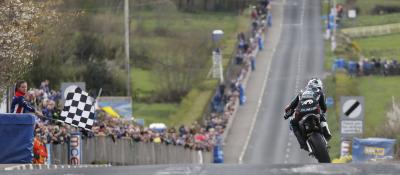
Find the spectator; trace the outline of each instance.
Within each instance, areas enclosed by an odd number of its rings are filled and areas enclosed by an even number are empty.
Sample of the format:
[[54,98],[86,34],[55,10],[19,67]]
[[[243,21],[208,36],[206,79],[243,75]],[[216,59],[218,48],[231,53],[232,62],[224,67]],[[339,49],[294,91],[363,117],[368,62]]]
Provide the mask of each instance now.
[[258,19],[258,12],[256,6],[253,6],[252,8],[251,15],[251,19],[254,21]]
[[153,140],[154,143],[161,143],[162,139],[161,141],[160,134],[158,133],[156,133],[152,140]]
[[238,35],[237,39],[239,40],[237,41],[245,41],[246,39],[245,34],[242,32],[241,31]]
[[36,114],[38,116],[43,116],[43,114],[37,110],[36,110],[30,105],[28,103],[25,99],[25,94],[26,96],[28,86],[26,81],[19,81],[16,83],[15,92],[15,96],[14,96],[12,101],[11,108],[12,113],[23,113],[32,112]]
[[54,120],[59,119],[60,115],[60,109],[59,111],[56,107],[56,105],[55,101],[51,100],[49,100],[47,104],[46,108],[44,108],[42,114],[43,112],[43,114],[46,118],[46,119],[50,120]]
[[33,163],[36,164],[44,164],[47,160],[48,156],[47,153],[47,149],[44,143],[47,142],[46,139],[46,137],[42,137],[38,132],[35,136],[34,140],[33,149],[34,156]]
[[49,80],[45,79],[47,80],[44,80],[41,84],[40,88],[45,95],[46,93],[46,96],[49,96],[51,94],[50,91],[49,84]]

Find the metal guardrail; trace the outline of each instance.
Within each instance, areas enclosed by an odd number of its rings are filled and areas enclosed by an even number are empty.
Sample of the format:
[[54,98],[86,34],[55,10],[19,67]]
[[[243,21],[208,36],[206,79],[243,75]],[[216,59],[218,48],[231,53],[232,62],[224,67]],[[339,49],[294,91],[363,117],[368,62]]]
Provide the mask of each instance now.
[[[186,149],[182,146],[167,145],[163,144],[149,143],[135,142],[131,139],[116,139],[114,143],[110,137],[94,137],[96,138],[84,139],[82,141],[82,157],[81,164],[101,164],[124,165],[162,164],[192,163],[212,163],[212,152],[201,152],[201,154],[197,151],[189,149]],[[68,164],[68,144],[59,144],[57,145],[52,145],[51,152],[51,164]]]

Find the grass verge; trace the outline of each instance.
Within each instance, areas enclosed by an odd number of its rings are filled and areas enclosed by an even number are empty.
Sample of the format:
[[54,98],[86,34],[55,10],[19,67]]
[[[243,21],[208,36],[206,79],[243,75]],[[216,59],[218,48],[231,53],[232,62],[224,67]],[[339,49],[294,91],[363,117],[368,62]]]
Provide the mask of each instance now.
[[400,14],[396,13],[395,14],[377,15],[361,15],[359,16],[355,19],[351,19],[347,18],[343,20],[342,19],[341,26],[343,28],[349,28],[365,26],[372,26],[388,24],[396,23],[400,23]]
[[178,104],[174,104],[162,103],[163,104],[157,103],[153,104],[139,103],[135,103],[133,104],[134,116],[136,119],[140,118],[145,120],[145,125],[147,126],[151,123],[165,123],[166,125],[170,125],[173,121],[170,117],[170,115],[176,112],[178,107]]
[[392,59],[393,58],[399,59],[400,53],[400,48],[398,47],[400,44],[400,34],[391,34],[393,35],[388,35],[376,37],[372,37],[364,38],[353,39],[361,48],[362,54],[368,58],[376,57]]

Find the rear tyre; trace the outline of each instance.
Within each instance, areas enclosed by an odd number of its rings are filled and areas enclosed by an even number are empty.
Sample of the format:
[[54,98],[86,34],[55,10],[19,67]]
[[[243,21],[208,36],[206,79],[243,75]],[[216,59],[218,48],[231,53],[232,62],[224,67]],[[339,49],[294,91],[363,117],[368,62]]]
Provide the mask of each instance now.
[[331,161],[328,152],[326,142],[323,137],[322,134],[318,133],[313,133],[309,138],[309,143],[312,149],[314,155],[320,164],[321,163],[331,163]]

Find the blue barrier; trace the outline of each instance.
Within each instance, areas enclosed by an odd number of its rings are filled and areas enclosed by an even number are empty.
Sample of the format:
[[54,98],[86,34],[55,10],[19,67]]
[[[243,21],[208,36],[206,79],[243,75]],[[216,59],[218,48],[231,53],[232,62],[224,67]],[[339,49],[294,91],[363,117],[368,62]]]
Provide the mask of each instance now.
[[239,104],[242,105],[245,103],[246,98],[244,94],[244,90],[245,91],[241,83],[239,86]]
[[346,61],[342,58],[337,59],[335,60],[335,64],[338,69],[342,69],[345,68],[346,64]]
[[211,102],[212,111],[215,112],[216,112],[220,113],[224,111],[224,107],[223,98],[220,94],[221,93],[216,93],[216,96],[215,94]]
[[0,164],[23,163],[31,163],[33,158],[33,144],[34,132],[35,116],[28,114],[10,114],[4,113],[0,115],[0,147],[2,151],[0,151]]
[[217,140],[215,146],[214,145],[213,156],[214,159],[213,163],[224,163],[224,155],[222,147],[222,137],[221,135],[217,135]]
[[352,160],[357,163],[359,162],[363,162],[368,161],[372,159],[393,159],[395,139],[375,138],[369,138],[365,139],[355,138],[353,139],[352,148]]
[[269,13],[267,17],[267,23],[268,27],[271,27],[272,25],[272,15]]
[[262,37],[260,35],[258,38],[258,42],[259,50],[263,50],[264,46]]

